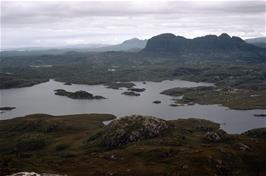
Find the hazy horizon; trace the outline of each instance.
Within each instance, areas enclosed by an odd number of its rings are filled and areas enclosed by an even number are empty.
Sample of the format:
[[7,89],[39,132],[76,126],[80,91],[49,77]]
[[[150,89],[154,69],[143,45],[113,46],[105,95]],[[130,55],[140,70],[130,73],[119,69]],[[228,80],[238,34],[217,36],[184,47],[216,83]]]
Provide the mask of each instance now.
[[238,36],[244,39],[258,37],[265,37],[265,17],[266,13],[265,6],[265,1],[261,0],[255,1],[218,1],[214,2],[206,1],[163,1],[153,2],[149,1],[145,2],[135,1],[108,1],[65,2],[59,1],[55,2],[49,1],[45,2],[5,1],[1,1],[1,29],[2,33],[1,40],[1,46],[2,50],[13,48],[34,47],[61,47],[69,45],[84,44],[118,44],[131,38],[148,39],[156,35],[163,33],[171,33],[189,38],[193,38],[210,34],[220,35],[222,33],[227,33],[232,36]]

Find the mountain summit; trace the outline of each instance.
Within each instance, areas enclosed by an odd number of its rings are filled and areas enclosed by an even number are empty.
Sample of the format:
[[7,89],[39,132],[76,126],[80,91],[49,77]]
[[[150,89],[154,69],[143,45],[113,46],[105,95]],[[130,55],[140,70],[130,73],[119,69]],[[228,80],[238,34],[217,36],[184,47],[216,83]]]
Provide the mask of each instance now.
[[187,39],[181,36],[175,36],[174,34],[166,33],[165,34],[161,34],[153,37],[149,40],[148,41],[146,46],[143,51],[162,52],[172,52],[176,53],[189,52],[207,52],[221,50],[221,51],[226,50],[231,50],[240,49],[243,47],[248,47],[251,49],[255,49],[255,47],[247,44],[245,41],[238,37],[230,37],[228,34],[224,33],[219,36],[213,35],[207,35],[202,37],[198,37],[193,39]]
[[207,35],[202,37],[198,37],[193,39],[188,39],[184,37],[175,35],[170,33],[165,33],[153,37],[147,41],[146,47],[141,52],[148,53],[158,53],[162,54],[164,53],[169,54],[180,55],[184,56],[193,55],[198,57],[200,56],[206,58],[212,58],[216,57],[223,58],[239,58],[248,60],[250,59],[255,60],[253,59],[260,60],[266,60],[266,49],[260,48],[253,45],[247,43],[239,37],[232,37],[225,33],[218,36],[216,35]]

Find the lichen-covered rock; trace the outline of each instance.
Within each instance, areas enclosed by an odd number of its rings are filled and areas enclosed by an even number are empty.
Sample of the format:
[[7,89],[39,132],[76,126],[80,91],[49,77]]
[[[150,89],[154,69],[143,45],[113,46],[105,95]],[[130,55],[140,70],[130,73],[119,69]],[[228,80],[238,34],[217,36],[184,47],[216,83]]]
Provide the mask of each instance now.
[[205,136],[204,134],[204,139],[210,142],[219,142],[226,138],[227,137],[227,133],[224,131],[220,129],[216,131],[210,131],[206,132]]
[[143,139],[147,139],[159,136],[163,134],[168,128],[168,125],[166,121],[158,118],[152,117],[146,117],[135,115],[131,116],[129,116],[112,121],[101,134],[101,145],[102,145],[109,148],[114,147],[125,145],[131,142],[135,142]]

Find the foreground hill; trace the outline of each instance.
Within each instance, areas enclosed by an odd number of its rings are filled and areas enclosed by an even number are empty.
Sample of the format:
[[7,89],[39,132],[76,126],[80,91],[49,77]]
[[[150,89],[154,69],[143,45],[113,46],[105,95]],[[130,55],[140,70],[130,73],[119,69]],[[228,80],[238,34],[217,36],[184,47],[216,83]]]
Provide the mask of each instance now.
[[262,48],[246,43],[245,41],[238,37],[230,37],[228,34],[224,33],[219,36],[213,35],[207,35],[202,37],[198,37],[193,39],[188,39],[181,36],[176,36],[170,33],[166,33],[155,36],[148,40],[146,47],[141,51],[151,53],[171,53],[181,55],[192,55],[205,54],[203,55],[205,58],[212,57],[217,57],[220,59],[224,58],[233,59],[245,59],[252,58],[254,61],[259,60],[266,60],[266,50]]
[[115,119],[115,116],[106,114],[99,114],[58,116],[54,116],[42,114],[36,114],[10,120],[1,121],[0,126],[0,175],[4,175],[22,171],[42,173],[52,173],[82,176],[87,175],[180,175],[188,176],[189,175],[205,176],[210,175],[237,175],[241,176],[266,175],[266,129],[262,129],[252,130],[240,135],[230,135],[220,129],[218,124],[206,120],[196,119],[183,119],[167,121],[153,117],[133,116],[126,117],[116,120],[105,126],[102,122]]

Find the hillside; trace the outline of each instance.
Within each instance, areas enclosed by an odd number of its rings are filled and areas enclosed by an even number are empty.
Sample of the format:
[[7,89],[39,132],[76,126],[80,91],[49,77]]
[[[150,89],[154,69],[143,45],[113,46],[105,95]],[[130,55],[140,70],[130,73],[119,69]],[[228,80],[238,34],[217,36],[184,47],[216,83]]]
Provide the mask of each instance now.
[[266,171],[265,167],[266,163],[266,147],[265,129],[258,129],[249,131],[240,135],[232,135],[228,134],[219,128],[219,124],[205,120],[197,119],[183,119],[167,121],[154,117],[134,116],[130,116],[115,120],[106,126],[103,125],[103,121],[113,120],[116,116],[105,114],[83,114],[77,115],[55,116],[40,114],[36,114],[9,120],[1,121],[0,126],[0,175],[10,174],[22,171],[42,173],[48,173],[65,174],[73,176],[94,175],[179,175],[187,176],[192,175],[202,176],[215,175],[219,176],[230,175],[248,176],[257,175],[265,175]]

